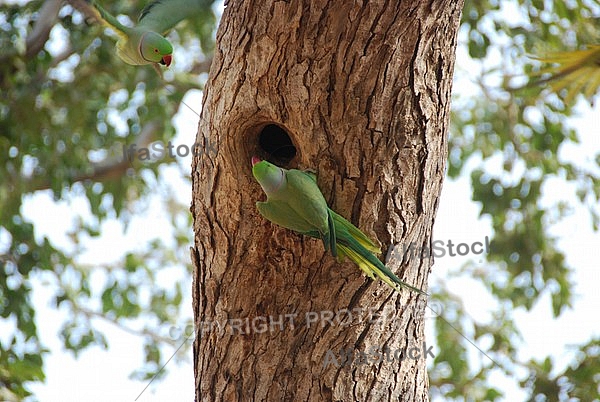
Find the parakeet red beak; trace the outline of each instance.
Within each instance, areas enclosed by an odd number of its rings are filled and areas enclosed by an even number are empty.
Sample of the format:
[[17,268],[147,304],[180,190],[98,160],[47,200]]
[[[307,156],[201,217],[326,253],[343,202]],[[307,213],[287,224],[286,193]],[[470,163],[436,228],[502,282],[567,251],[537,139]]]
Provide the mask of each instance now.
[[255,156],[253,156],[251,160],[252,162],[252,166],[253,166],[261,161],[261,159],[259,157]]
[[166,55],[161,59],[160,63],[168,67],[169,67],[172,61],[172,55]]

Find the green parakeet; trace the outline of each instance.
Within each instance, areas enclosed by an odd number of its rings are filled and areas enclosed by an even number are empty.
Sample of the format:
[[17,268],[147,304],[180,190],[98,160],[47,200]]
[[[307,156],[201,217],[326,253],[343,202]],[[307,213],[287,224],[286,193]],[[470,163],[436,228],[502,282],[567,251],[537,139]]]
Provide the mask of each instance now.
[[555,64],[555,66],[545,68],[534,74],[533,78],[548,74],[551,76],[533,81],[526,86],[548,83],[553,91],[557,92],[563,89],[567,89],[565,100],[566,103],[570,103],[577,94],[581,93],[587,98],[591,98],[597,91],[600,86],[600,45],[589,45],[588,49],[571,51],[549,53],[544,57],[536,58],[545,63]]
[[132,65],[154,64],[159,63],[168,67],[172,61],[173,48],[170,42],[163,36],[179,22],[185,18],[192,17],[202,11],[210,2],[206,0],[158,0],[148,4],[141,13],[138,24],[134,27],[128,27],[123,25],[114,17],[93,0],[89,1],[95,8],[92,12],[100,22],[114,30],[120,36],[117,45],[117,54],[125,62]]
[[403,286],[421,294],[427,294],[422,291],[403,282],[372,253],[380,253],[379,248],[363,233],[351,223],[329,208],[317,184],[315,175],[310,173],[294,169],[287,170],[277,166],[253,156],[252,161],[252,171],[254,176],[267,196],[267,202],[256,202],[258,210],[262,216],[274,223],[302,234],[321,239],[326,249],[341,260],[345,255],[358,265],[370,278],[375,279],[375,274],[396,291]]

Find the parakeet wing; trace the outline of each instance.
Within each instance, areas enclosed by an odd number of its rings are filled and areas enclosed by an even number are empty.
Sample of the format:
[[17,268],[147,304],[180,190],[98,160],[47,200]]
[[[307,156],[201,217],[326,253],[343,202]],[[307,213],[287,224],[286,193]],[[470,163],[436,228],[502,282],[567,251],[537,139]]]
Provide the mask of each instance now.
[[145,7],[140,15],[138,27],[147,29],[161,34],[165,34],[173,28],[178,23],[182,20],[199,13],[204,9],[209,6],[210,1],[206,0],[157,0],[152,2]]
[[308,177],[315,183],[317,183],[317,178],[316,173],[312,172],[314,171],[310,171],[304,170],[306,171],[299,171]]
[[286,171],[286,201],[294,211],[306,221],[312,225],[312,229],[318,230],[321,234],[327,249],[332,242],[329,238],[331,234],[330,226],[331,220],[327,204],[314,178],[310,175],[301,171],[293,169]]
[[[296,213],[286,202],[279,200],[270,200],[266,202],[257,202],[256,204],[260,214],[270,221],[278,225],[295,231],[300,233],[305,234],[314,230],[314,226],[313,226],[303,218]],[[317,238],[321,236],[313,236]]]

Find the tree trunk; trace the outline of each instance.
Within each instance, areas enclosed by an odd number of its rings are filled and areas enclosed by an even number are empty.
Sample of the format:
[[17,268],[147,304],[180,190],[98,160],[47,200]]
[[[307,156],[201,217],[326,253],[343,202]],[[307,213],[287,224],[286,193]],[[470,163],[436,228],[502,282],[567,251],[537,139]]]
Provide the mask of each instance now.
[[[255,203],[266,198],[251,172],[251,155],[258,155],[286,168],[312,169],[318,176],[318,184],[331,207],[381,243],[384,254],[390,244],[414,244],[418,250],[429,245],[445,168],[452,74],[462,1],[456,1],[238,0],[228,2],[218,31],[215,55],[204,94],[204,107],[197,140],[217,152],[204,152],[194,158],[192,169],[195,243],[191,256],[195,267],[193,290],[196,335],[194,357],[197,400],[218,401],[282,400],[349,401],[420,401],[429,399],[426,360],[432,357],[423,353],[425,300],[409,290],[397,294],[380,281],[371,281],[351,262],[340,263],[324,250],[322,243],[274,225],[259,215]],[[406,256],[387,264],[403,280],[425,290],[432,259]]]

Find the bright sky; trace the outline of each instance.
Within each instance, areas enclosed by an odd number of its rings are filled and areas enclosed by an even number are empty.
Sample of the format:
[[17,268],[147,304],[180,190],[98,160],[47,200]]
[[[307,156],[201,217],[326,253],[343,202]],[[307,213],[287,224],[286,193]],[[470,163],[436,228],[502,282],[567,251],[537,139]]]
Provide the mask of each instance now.
[[[566,199],[574,209],[573,214],[553,227],[552,233],[559,238],[559,248],[565,252],[568,265],[574,268],[575,295],[574,308],[565,313],[557,320],[552,319],[550,298],[546,294],[530,313],[518,310],[513,313],[523,334],[523,341],[519,348],[523,360],[533,357],[540,359],[550,354],[561,365],[572,362],[575,350],[568,346],[581,344],[600,334],[599,328],[590,317],[597,316],[599,297],[596,287],[600,280],[598,267],[600,235],[592,232],[589,216],[576,199],[573,187],[556,180],[544,188],[544,202],[551,203]],[[107,351],[94,347],[83,352],[77,360],[62,349],[58,334],[66,315],[64,310],[57,311],[50,303],[54,292],[50,286],[34,283],[33,302],[37,309],[38,330],[43,344],[52,351],[45,359],[46,383],[30,387],[41,401],[134,401],[147,384],[127,378],[139,366],[143,359],[140,339],[99,321],[97,325],[106,335],[111,348]],[[469,200],[472,193],[467,173],[456,182],[446,180],[434,231],[434,240],[472,243],[492,234],[489,219],[480,219],[478,215],[480,207]],[[149,239],[160,237],[169,224],[162,210],[158,198],[151,203],[148,213],[134,219],[125,234],[119,221],[104,224],[102,238],[89,243],[87,252],[81,259],[98,264],[117,261],[124,251],[143,245]],[[88,205],[80,199],[55,204],[48,192],[39,192],[28,198],[23,205],[24,214],[36,223],[36,237],[49,236],[57,246],[70,247],[66,234],[76,213],[89,217]],[[167,366],[169,373],[165,380],[152,384],[137,401],[193,401],[194,387],[191,347],[188,362],[179,366],[172,362]],[[561,156],[578,161],[589,160],[600,150],[600,107],[591,108],[580,101],[581,118],[571,119],[580,136],[582,145],[562,147]],[[496,303],[477,282],[464,278],[449,281],[447,285],[454,293],[462,296],[469,315],[478,320],[487,320]],[[175,119],[178,135],[172,140],[174,144],[193,144],[199,118],[183,104]],[[437,258],[429,281],[446,281],[445,273],[462,265],[471,255],[460,257]],[[191,190],[175,168],[166,168],[163,172],[184,204],[189,204]],[[508,395],[507,400],[523,400],[525,396],[514,380],[497,375],[494,380]],[[187,94],[183,101],[200,111],[201,93]],[[177,160],[187,173],[192,161],[190,156]],[[426,320],[427,336],[436,351],[431,328],[433,321]],[[474,363],[480,361],[479,352],[472,347],[471,358]],[[184,305],[191,317],[191,297],[189,293]],[[176,280],[182,276],[176,272],[171,272]],[[191,282],[185,289],[191,293]]]

